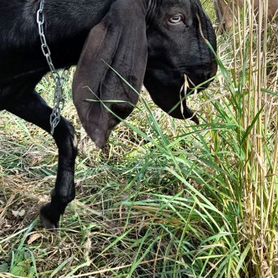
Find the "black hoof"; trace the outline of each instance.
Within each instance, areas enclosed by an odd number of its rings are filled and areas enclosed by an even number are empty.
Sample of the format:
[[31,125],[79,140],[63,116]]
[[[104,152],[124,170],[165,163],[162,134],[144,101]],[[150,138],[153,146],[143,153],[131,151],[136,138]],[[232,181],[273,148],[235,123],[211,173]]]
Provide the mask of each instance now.
[[43,226],[45,228],[49,230],[55,230],[59,227],[59,223],[60,215],[59,213],[51,203],[49,203],[47,204],[41,208],[40,213],[40,219]]

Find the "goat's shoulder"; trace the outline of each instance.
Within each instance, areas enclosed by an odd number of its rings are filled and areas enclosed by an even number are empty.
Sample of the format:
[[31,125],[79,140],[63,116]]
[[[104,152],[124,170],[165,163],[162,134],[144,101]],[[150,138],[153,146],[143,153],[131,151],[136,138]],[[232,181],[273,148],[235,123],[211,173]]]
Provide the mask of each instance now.
[[34,2],[29,0],[24,1],[14,0],[2,0],[0,3],[0,51],[3,51],[5,49],[10,49],[15,47],[19,47],[26,44],[26,41],[30,42],[35,41],[36,37],[34,32],[36,27],[35,15],[36,11],[34,6]]

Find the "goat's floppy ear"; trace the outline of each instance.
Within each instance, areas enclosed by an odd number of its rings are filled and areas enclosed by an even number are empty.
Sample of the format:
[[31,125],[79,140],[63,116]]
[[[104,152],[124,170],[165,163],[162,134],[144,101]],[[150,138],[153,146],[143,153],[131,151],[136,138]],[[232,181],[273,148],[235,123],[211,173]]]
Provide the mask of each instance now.
[[100,148],[104,147],[113,128],[120,122],[119,118],[124,119],[131,113],[138,100],[138,93],[133,90],[122,78],[123,78],[134,88],[139,91],[143,82],[147,59],[147,44],[145,20],[145,8],[142,3],[144,1],[137,1],[117,0],[111,6],[109,11],[98,25],[93,28],[90,33],[85,44],[77,66],[73,84],[73,97],[81,122],[87,133],[96,144]]

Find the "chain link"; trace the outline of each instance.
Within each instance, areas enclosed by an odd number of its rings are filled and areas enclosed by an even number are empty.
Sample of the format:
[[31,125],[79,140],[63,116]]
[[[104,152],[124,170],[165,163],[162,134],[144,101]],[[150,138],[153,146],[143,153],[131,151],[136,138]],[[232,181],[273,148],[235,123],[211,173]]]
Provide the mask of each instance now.
[[46,39],[44,27],[45,23],[44,8],[45,0],[41,0],[40,3],[39,8],[37,12],[37,22],[40,39],[42,52],[45,57],[51,72],[52,78],[54,79],[55,83],[54,106],[54,107],[50,116],[50,121],[51,133],[53,136],[55,128],[58,126],[61,118],[61,111],[64,107],[64,103],[65,101],[63,95],[63,86],[65,79],[65,69],[60,76],[58,71],[55,67],[52,60],[51,56],[51,52]]

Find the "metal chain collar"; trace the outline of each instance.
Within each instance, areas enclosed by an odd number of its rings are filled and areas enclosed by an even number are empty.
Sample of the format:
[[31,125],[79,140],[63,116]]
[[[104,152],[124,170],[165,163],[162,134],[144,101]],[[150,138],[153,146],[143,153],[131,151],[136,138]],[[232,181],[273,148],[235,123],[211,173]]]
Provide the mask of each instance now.
[[44,8],[45,0],[40,0],[40,4],[37,13],[37,22],[38,28],[41,44],[41,48],[42,52],[45,57],[51,72],[52,78],[54,79],[55,83],[54,106],[54,107],[50,116],[50,125],[51,129],[50,131],[53,136],[55,129],[59,123],[61,118],[61,111],[64,107],[64,103],[65,101],[63,95],[63,86],[65,79],[65,69],[60,76],[58,71],[55,67],[52,60],[51,56],[51,52],[47,42],[44,29],[45,21],[44,12]]

